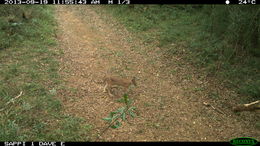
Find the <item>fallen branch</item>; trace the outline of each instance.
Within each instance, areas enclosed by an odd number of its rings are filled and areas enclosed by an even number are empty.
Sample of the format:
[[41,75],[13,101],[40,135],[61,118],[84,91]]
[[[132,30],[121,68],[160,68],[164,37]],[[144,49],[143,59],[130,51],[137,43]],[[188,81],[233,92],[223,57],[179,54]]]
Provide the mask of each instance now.
[[248,111],[255,111],[260,110],[260,103],[259,105],[260,101],[260,100],[259,100],[246,104],[239,105],[235,107],[233,107],[233,111],[235,112]]
[[59,73],[62,69],[62,68],[61,66],[58,71]]
[[13,98],[8,102],[4,105],[7,105],[12,102],[14,103],[15,99],[19,98],[22,94],[24,92],[21,91],[19,95],[18,95],[14,98]]
[[[24,93],[21,91],[20,91],[19,95],[18,95],[7,102],[5,105],[6,106],[12,102],[13,104],[14,102],[17,98],[22,97],[20,96]],[[1,109],[0,110],[1,111],[3,111],[5,107]]]

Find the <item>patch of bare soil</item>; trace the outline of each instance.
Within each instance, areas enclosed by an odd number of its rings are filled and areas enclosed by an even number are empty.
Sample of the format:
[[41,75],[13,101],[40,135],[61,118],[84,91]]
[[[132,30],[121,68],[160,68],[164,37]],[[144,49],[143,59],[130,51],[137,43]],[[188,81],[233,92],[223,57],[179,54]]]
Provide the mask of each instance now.
[[[61,59],[62,67],[60,71],[68,87],[77,89],[74,91],[66,92],[61,94],[64,106],[65,112],[77,116],[85,118],[87,122],[93,126],[91,133],[91,140],[100,141],[228,141],[233,138],[240,137],[253,137],[259,139],[260,134],[250,120],[241,120],[237,118],[240,116],[233,113],[230,108],[225,108],[208,98],[206,92],[200,91],[201,88],[207,86],[207,82],[192,73],[187,72],[186,76],[172,73],[173,66],[169,67],[162,62],[161,57],[158,52],[161,49],[151,45],[147,45],[136,39],[119,24],[109,16],[101,16],[93,10],[100,7],[84,6],[56,6],[57,18],[60,32],[58,36],[60,46],[64,51],[64,57]],[[107,93],[103,93],[104,84],[102,84],[102,80],[106,73],[128,78],[136,76],[138,86],[132,89],[132,92],[128,96],[134,100],[134,106],[138,108],[139,116],[126,122],[119,129],[109,129],[97,140],[96,135],[108,126],[102,118],[107,117],[109,113],[124,105],[116,101],[116,99],[109,97]],[[223,89],[220,95],[226,97],[232,94],[231,92]],[[212,105],[215,109],[210,106],[206,106],[204,102]],[[178,64],[178,58],[175,58],[176,64]],[[186,67],[185,71],[190,71]]]

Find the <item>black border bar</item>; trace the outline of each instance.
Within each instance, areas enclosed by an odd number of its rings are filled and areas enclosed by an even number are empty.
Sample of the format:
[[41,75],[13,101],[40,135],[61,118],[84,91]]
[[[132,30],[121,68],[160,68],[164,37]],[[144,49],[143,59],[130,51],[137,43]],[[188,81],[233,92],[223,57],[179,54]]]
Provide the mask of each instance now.
[[222,145],[227,146],[233,146],[228,142],[0,142],[0,146],[74,146],[81,145],[83,146],[95,144],[105,144],[103,145],[110,144],[114,146],[117,145],[119,146],[126,145],[140,144],[139,143],[143,144],[147,144],[147,145],[151,146],[151,144],[165,145],[171,146],[175,144],[180,145],[193,145],[195,144],[208,146],[214,144],[216,144],[222,146]]
[[[91,5],[100,4],[111,4],[115,5],[122,4],[122,5],[127,4],[233,4],[252,5],[257,4],[257,1],[260,1],[258,0],[2,0],[0,1],[1,3],[0,4],[31,4],[29,5],[36,4],[51,4],[72,5],[76,5],[93,4]],[[244,1],[245,1],[247,2],[245,3]]]

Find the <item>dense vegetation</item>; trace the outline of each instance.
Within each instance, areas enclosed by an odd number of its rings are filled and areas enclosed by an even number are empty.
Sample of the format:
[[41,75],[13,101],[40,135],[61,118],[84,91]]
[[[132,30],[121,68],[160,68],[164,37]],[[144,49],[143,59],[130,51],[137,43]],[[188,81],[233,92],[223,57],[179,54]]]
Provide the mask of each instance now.
[[63,88],[62,81],[58,74],[59,64],[56,59],[62,52],[61,50],[53,49],[56,44],[55,35],[56,24],[53,15],[54,12],[52,7],[40,6],[0,6],[0,141],[73,141],[80,140],[84,141],[88,140],[88,134],[89,127],[83,119],[77,118],[63,113],[61,101],[55,97],[59,89]]
[[245,97],[245,101],[259,99],[260,93],[260,43],[259,45],[260,40],[259,36],[260,32],[260,6],[240,6],[200,5],[142,5],[133,5],[129,6],[112,6],[106,9],[119,19],[131,31],[139,35],[140,34],[147,44],[159,41],[158,47],[164,48],[165,53],[169,55],[178,54],[186,54],[182,56],[189,62],[198,68],[205,69],[209,76],[218,78],[224,81],[226,86],[236,89],[239,94]]

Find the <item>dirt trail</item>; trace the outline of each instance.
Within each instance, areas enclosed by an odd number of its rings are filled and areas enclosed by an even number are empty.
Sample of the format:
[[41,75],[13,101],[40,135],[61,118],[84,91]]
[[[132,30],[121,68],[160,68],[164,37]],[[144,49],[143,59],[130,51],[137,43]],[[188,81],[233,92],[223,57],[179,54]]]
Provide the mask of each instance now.
[[96,133],[101,131],[106,127],[106,123],[101,119],[108,116],[109,112],[113,111],[124,105],[116,101],[103,92],[104,85],[100,83],[106,72],[125,77],[131,77],[136,76],[138,85],[129,96],[134,99],[134,104],[139,110],[139,116],[124,123],[121,128],[108,130],[99,141],[228,141],[233,138],[242,136],[259,138],[260,133],[247,123],[243,121],[238,120],[227,111],[223,114],[202,104],[206,98],[186,91],[184,87],[195,87],[203,82],[195,78],[185,85],[186,80],[178,84],[179,78],[172,75],[164,70],[165,66],[160,60],[156,52],[157,48],[150,48],[137,41],[121,26],[112,22],[112,18],[104,19],[93,10],[96,7],[86,6],[56,6],[57,17],[60,33],[58,37],[60,44],[65,53],[61,60],[62,64],[61,73],[67,82],[67,86],[78,89],[67,93],[63,93],[62,98],[66,112],[73,115],[85,118],[88,123],[93,125],[92,136],[93,140]]

